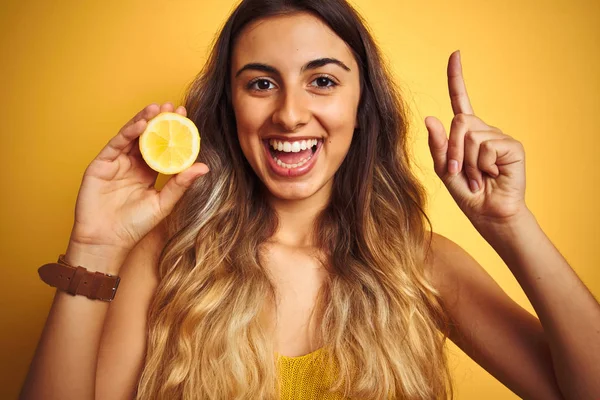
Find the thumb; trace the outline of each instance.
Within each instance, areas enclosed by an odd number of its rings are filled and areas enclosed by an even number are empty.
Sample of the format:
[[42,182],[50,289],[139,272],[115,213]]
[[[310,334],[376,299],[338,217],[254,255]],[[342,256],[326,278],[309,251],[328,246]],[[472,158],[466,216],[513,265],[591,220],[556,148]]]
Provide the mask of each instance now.
[[209,169],[207,165],[202,163],[196,163],[187,169],[171,177],[167,182],[159,194],[159,203],[160,209],[164,214],[164,216],[168,215],[172,210],[175,205],[187,190],[197,178],[209,172]]
[[448,142],[447,135],[444,126],[437,118],[429,116],[425,118],[425,124],[429,135],[428,142],[434,165],[434,169],[438,176],[443,177],[446,173]]

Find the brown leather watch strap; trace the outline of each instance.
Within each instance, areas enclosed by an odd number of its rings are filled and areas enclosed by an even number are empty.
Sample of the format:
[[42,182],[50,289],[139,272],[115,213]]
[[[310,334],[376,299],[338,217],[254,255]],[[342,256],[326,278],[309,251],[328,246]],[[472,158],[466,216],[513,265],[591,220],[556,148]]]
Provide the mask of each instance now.
[[42,266],[38,269],[39,276],[46,283],[60,290],[65,291],[73,295],[83,295],[91,299],[96,299],[109,302],[113,300],[120,281],[120,277],[102,273],[89,271],[80,266],[74,267],[67,264],[64,259],[62,254],[57,263],[49,263]]

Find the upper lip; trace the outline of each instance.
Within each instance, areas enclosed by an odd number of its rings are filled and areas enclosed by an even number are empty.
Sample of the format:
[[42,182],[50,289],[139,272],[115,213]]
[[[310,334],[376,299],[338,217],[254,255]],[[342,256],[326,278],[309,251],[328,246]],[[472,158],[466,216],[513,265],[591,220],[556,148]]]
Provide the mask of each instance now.
[[319,140],[322,140],[322,137],[306,136],[301,136],[295,137],[280,135],[272,135],[274,136],[269,136],[262,139],[265,140],[269,140],[273,139],[283,141],[290,141],[309,140],[315,139]]

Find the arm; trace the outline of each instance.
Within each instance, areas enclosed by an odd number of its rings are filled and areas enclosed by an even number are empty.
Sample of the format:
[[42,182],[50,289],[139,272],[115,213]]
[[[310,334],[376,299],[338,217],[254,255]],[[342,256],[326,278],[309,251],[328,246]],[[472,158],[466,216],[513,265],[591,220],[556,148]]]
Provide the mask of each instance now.
[[449,338],[472,359],[504,385],[523,399],[558,400],[564,399],[557,384],[552,366],[550,351],[543,329],[538,319],[513,301],[481,266],[478,262],[457,244],[438,234],[434,234],[426,270],[433,284],[440,292],[443,304],[451,321]]
[[[91,300],[83,296],[75,296],[57,290],[43,331],[20,396],[21,400],[38,399],[93,399],[98,347],[104,322],[110,303],[96,300]],[[122,260],[118,256],[105,258],[90,248],[70,244],[66,254],[66,260],[72,265],[81,265],[91,270],[115,274],[119,269]]]
[[[127,256],[120,269],[121,280],[115,299],[111,303],[88,299],[82,296],[72,296],[64,292],[57,291],[45,328],[21,394],[21,399],[95,399],[104,400],[131,399],[143,364],[146,342],[146,315],[158,282],[157,271],[158,259],[164,244],[165,233],[161,224],[141,240]],[[68,261],[82,260],[80,265],[91,265],[92,260],[100,266],[109,264],[109,260],[74,255],[75,251],[70,251]]]
[[[440,291],[444,305],[453,323],[449,335],[450,339],[478,364],[520,397],[526,399],[597,399],[591,395],[575,394],[559,384],[560,361],[556,357],[550,331],[534,316],[514,302],[473,258],[458,245],[442,236],[434,234],[426,270],[435,287]],[[581,364],[574,368],[564,367],[567,373],[580,376],[571,382],[580,390],[585,390],[587,380],[588,390],[593,384],[594,369]],[[591,355],[600,353],[594,353],[593,344],[586,343],[586,353]],[[577,324],[586,323],[592,315],[585,315]],[[572,325],[574,335],[580,334],[577,325]],[[569,317],[577,320],[576,314]]]
[[[108,315],[107,349],[114,348],[115,341],[133,342],[130,335],[143,342],[139,327],[145,306],[151,296],[153,281],[149,264],[153,259],[141,242],[154,240],[156,234],[150,234],[170,213],[183,194],[198,177],[209,172],[205,164],[197,163],[170,178],[159,193],[154,187],[158,173],[150,168],[142,158],[137,140],[147,127],[149,121],[162,112],[173,112],[174,104],[166,103],[161,106],[154,104],[147,106],[122,127],[118,134],[111,139],[86,169],[78,195],[70,244],[66,254],[67,262],[83,266],[89,270],[119,274],[122,264],[126,264],[123,277],[134,275],[130,282],[124,283],[112,304],[57,292],[21,394],[21,399],[95,399],[98,353],[102,340],[102,330]],[[105,380],[115,370],[127,377],[126,382],[130,382],[136,357],[140,357],[140,349],[135,347],[132,353],[125,351],[121,357],[131,356],[134,363],[118,368],[100,356],[99,384],[114,385]],[[121,315],[128,306],[127,321],[121,317],[111,318],[113,314]],[[121,393],[122,387],[117,384],[107,389]],[[185,116],[187,111],[181,106],[174,111]],[[128,303],[119,302],[118,297],[128,298]],[[149,247],[155,252],[163,247]],[[100,396],[106,392],[102,386]],[[125,329],[119,328],[122,321]]]
[[527,211],[523,216],[506,225],[481,227],[480,231],[505,262],[520,284],[539,317],[550,349],[557,380],[562,392],[567,399],[588,399],[597,400],[600,396],[600,326],[600,305],[542,230],[531,213]]

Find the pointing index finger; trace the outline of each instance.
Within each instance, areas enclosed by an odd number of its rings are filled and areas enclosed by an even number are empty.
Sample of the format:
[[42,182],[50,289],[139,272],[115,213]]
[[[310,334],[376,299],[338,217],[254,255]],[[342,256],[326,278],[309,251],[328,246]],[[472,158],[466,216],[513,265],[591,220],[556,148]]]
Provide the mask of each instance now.
[[467,93],[465,84],[462,73],[462,68],[459,51],[455,51],[451,55],[449,59],[447,71],[448,79],[449,93],[454,116],[460,113],[474,115],[472,107]]

